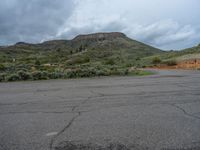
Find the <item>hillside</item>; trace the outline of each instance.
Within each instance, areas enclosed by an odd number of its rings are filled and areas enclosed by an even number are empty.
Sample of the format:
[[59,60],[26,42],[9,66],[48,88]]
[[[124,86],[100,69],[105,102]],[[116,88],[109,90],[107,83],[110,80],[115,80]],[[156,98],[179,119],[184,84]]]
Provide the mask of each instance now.
[[[73,55],[84,55],[93,59],[101,59],[107,58],[112,56],[114,58],[119,57],[123,58],[127,60],[127,58],[131,59],[135,59],[138,57],[148,56],[156,53],[160,53],[160,50],[147,45],[137,41],[131,39],[127,37],[122,33],[113,32],[115,33],[100,33],[85,35],[80,35],[71,40],[59,40],[49,41],[39,44],[32,44],[20,42],[14,45],[6,47],[0,48],[1,62],[10,62],[13,58],[17,61],[23,61],[23,58],[26,57],[25,61],[29,60],[29,62],[23,62],[25,63],[34,62],[37,58],[43,63],[55,63],[60,61],[60,60],[64,61],[68,61]],[[60,57],[58,61],[58,57]]]
[[[160,54],[157,54],[150,56],[142,58],[141,62],[139,63],[144,64],[147,66],[153,66],[157,68],[174,69],[200,69],[200,44],[197,46],[189,48],[179,51],[171,51]],[[157,58],[157,62],[153,62],[153,60],[156,60]]]
[[50,79],[61,78],[84,77],[94,76],[109,75],[140,74],[140,72],[129,72],[129,68],[133,66],[137,66],[141,58],[144,57],[163,53],[163,51],[140,42],[128,38],[125,34],[116,32],[110,33],[98,33],[86,35],[79,35],[71,40],[57,40],[42,42],[44,43],[34,44],[19,42],[14,45],[9,46],[5,47],[0,47],[0,81],[4,81],[27,80],[31,79],[35,80],[52,78]]

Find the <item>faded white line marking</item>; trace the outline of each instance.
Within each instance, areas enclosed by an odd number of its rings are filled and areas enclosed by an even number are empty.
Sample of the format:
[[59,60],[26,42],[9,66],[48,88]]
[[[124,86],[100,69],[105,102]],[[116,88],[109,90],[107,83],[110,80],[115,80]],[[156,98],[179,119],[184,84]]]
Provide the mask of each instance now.
[[46,136],[53,136],[58,134],[58,132],[49,132],[51,133],[47,133]]

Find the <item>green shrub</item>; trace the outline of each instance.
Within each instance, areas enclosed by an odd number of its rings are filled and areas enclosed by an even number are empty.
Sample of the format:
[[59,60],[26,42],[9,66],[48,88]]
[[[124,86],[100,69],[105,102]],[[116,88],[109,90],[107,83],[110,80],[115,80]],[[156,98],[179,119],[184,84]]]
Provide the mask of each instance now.
[[80,69],[75,69],[67,72],[67,78],[71,78],[82,77],[91,77],[96,75],[96,70],[88,68],[86,69],[82,69],[78,68]]
[[42,73],[42,78],[40,79],[46,80],[50,78],[47,76],[49,76],[48,72],[44,71]]
[[50,79],[57,79],[65,77],[64,76],[64,74],[60,72],[51,72],[53,73],[49,73],[48,76]]
[[6,74],[2,73],[0,75],[0,82],[5,81]]
[[21,71],[27,72],[28,71],[30,66],[29,66],[25,64],[18,64],[16,65],[15,66],[16,70]]
[[90,62],[90,58],[87,56],[86,55],[83,59],[83,63],[85,63]]
[[76,78],[77,76],[76,71],[72,70],[71,71],[67,71],[66,76],[66,78]]
[[41,64],[42,63],[38,60],[36,60],[35,63],[36,66],[40,66]]
[[42,72],[40,71],[36,71],[32,73],[32,76],[33,80],[44,80],[49,79],[48,76],[50,75],[46,72],[44,71]]
[[12,74],[6,77],[6,81],[19,81],[20,79],[19,75],[17,74]]
[[158,57],[154,57],[152,60],[153,65],[154,64],[158,64],[161,63],[161,59]]
[[146,65],[142,65],[141,68],[146,68],[147,66]]
[[28,80],[32,78],[32,76],[28,73],[24,71],[20,71],[17,73],[21,80]]
[[121,69],[115,68],[117,69],[111,70],[110,74],[113,75],[123,75],[121,76],[125,75],[128,75],[129,72],[128,69]]
[[108,59],[106,60],[105,60],[104,64],[107,65],[114,65],[115,63],[114,59]]
[[128,75],[129,74],[129,70],[127,69],[124,70],[124,75]]
[[132,67],[134,65],[131,63],[126,63],[124,67]]
[[107,74],[105,70],[97,70],[96,72],[96,76],[107,76]]
[[26,68],[21,68],[17,67],[16,70],[26,72],[28,72],[28,69]]
[[0,65],[0,71],[5,71],[6,69],[5,65],[1,64]]
[[141,60],[141,58],[139,57],[137,57],[136,60],[137,61]]
[[34,80],[40,80],[42,77],[42,73],[39,71],[34,71],[36,72],[32,72],[33,81]]
[[78,64],[82,64],[90,62],[90,58],[86,56],[82,57],[76,57],[69,60],[66,65],[73,65]]

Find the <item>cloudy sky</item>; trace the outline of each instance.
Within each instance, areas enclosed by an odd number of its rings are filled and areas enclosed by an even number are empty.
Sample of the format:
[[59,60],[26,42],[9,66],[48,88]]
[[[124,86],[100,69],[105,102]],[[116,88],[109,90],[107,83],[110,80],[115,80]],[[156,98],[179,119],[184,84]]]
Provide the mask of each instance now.
[[6,45],[15,43],[21,41],[35,43],[53,39],[70,39],[79,34],[84,34],[96,32],[107,32],[116,31],[125,33],[128,36],[132,38],[165,50],[187,48],[196,45],[200,42],[200,0],[117,0],[0,0],[0,45]]

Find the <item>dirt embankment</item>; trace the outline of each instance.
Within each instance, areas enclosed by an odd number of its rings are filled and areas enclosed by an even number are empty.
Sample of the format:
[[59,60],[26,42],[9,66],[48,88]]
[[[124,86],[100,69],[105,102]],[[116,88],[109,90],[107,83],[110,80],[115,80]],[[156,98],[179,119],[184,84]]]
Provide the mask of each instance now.
[[193,59],[189,60],[186,60],[177,62],[177,63],[176,65],[172,65],[160,64],[153,67],[151,68],[162,69],[193,69],[195,70],[200,69],[200,59]]

